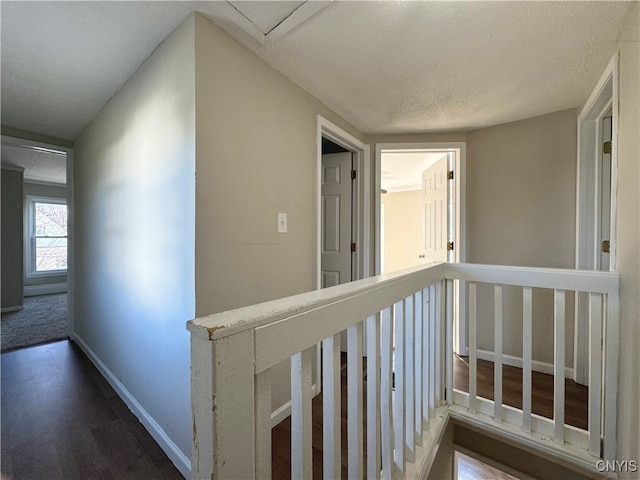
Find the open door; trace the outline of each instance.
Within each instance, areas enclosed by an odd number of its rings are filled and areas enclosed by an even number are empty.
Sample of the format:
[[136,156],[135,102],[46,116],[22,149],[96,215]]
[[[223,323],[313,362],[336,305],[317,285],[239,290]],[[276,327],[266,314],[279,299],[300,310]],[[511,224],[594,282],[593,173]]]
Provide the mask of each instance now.
[[351,249],[352,237],[352,152],[344,152],[322,155],[321,194],[321,211],[322,227],[321,250],[321,287],[324,288],[352,281],[352,253]]
[[448,258],[448,249],[449,217],[448,213],[449,203],[448,155],[446,155],[422,173],[422,181],[424,228],[423,258],[425,263],[440,261],[446,262]]

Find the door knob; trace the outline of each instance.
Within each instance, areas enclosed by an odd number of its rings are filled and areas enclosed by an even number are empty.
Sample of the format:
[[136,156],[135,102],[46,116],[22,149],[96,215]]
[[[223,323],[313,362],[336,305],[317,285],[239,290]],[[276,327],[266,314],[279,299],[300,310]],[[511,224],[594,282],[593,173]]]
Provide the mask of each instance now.
[[425,258],[425,254],[421,254],[420,253],[419,258]]

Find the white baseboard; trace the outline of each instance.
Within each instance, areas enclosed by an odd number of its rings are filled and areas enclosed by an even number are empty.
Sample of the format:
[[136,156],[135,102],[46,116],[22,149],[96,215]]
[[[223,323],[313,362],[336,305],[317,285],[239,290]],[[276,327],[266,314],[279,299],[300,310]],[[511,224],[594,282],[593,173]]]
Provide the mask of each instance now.
[[74,332],[71,337],[81,348],[121,398],[159,445],[183,476],[187,479],[191,478],[191,464],[190,460],[177,446],[155,420],[116,377],[85,342]]
[[60,283],[28,286],[24,286],[24,297],[59,293],[67,293],[67,282],[63,283]]
[[453,352],[456,354],[460,356],[468,356],[468,347],[464,347],[458,352]]
[[[291,415],[291,402],[290,400],[272,412],[271,417],[271,424],[272,428],[273,428],[285,419]],[[316,396],[318,392],[317,384],[312,384],[312,397]]]
[[[532,360],[532,371],[553,375],[554,371],[554,367],[553,364]],[[503,364],[519,368],[522,368],[523,364],[522,358],[503,354]],[[483,360],[494,362],[495,358],[495,352],[477,349],[477,358]],[[565,378],[573,379],[573,368],[569,367],[565,367]]]
[[3,307],[0,309],[0,313],[4,313],[13,312],[19,311],[24,309],[24,306],[12,306],[10,307]]

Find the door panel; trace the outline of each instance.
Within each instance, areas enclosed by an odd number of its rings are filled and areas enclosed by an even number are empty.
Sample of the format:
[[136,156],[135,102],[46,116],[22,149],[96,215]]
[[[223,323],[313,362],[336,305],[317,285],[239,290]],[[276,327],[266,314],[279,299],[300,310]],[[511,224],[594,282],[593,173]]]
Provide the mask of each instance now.
[[322,155],[321,193],[322,197],[321,208],[322,221],[321,262],[321,279],[323,288],[351,281],[352,277],[351,228],[352,194],[352,181],[351,177],[352,163],[352,155],[349,151],[344,153]]
[[423,246],[425,263],[436,261],[447,261],[448,253],[447,247],[449,226],[448,221],[448,201],[449,197],[447,173],[448,169],[448,155],[444,157],[422,173],[423,199],[424,225],[424,241]]

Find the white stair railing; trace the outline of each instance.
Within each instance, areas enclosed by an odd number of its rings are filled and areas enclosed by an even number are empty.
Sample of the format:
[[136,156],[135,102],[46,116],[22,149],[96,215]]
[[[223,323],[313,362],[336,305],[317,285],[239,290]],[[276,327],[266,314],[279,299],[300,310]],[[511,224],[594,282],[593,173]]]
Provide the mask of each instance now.
[[[467,281],[469,296],[469,393],[454,390],[451,382],[446,387],[454,392],[453,403],[467,408],[471,414],[479,413],[491,416],[495,422],[518,425],[525,434],[535,433],[553,440],[560,445],[568,443],[586,450],[592,455],[610,460],[615,459],[616,437],[616,404],[619,326],[618,274],[605,272],[492,266],[460,264],[448,264],[446,271],[447,278]],[[566,317],[567,292],[584,293],[589,297],[589,336],[590,342],[589,373],[588,430],[583,430],[564,423],[565,397],[565,323],[574,320]],[[532,413],[532,296],[533,288],[552,289],[554,293],[553,350],[554,354],[553,371],[554,383],[553,420]],[[503,289],[505,285],[522,287],[522,365],[523,373],[522,410],[502,404],[503,328]],[[477,326],[478,320],[477,284],[492,284],[494,291],[494,401],[478,397],[476,385],[477,363]],[[601,438],[604,448],[601,452]]]
[[[426,267],[390,274],[193,320],[187,324],[192,336],[192,406],[194,421],[192,478],[271,478],[271,406],[272,368],[289,358],[291,362],[291,478],[312,478],[311,414],[313,367],[316,344],[322,344],[323,468],[324,478],[340,478],[342,458],[340,404],[341,332],[347,331],[347,473],[349,478],[420,478],[427,472],[437,447],[430,429],[441,428],[449,413],[443,403],[465,407],[468,415],[489,415],[499,424],[518,424],[523,435],[544,434],[554,438],[558,444],[573,443],[600,457],[600,436],[604,433],[604,459],[615,454],[615,392],[617,373],[617,275],[594,272],[453,264],[434,264]],[[564,424],[564,294],[566,290],[589,292],[591,300],[591,343],[594,352],[590,359],[589,429],[587,433]],[[531,414],[531,288],[555,288],[555,422]],[[523,286],[523,409],[517,410],[501,403],[502,325],[501,301],[503,284]],[[495,402],[478,397],[475,384],[477,311],[476,307],[476,286],[479,282],[494,284],[496,353]],[[468,393],[453,390],[453,280],[467,281],[469,297],[469,332],[470,380]],[[596,347],[602,338],[606,327],[605,359],[601,358]],[[604,363],[606,384],[599,383]],[[604,387],[604,410],[599,401]],[[366,393],[367,409],[363,410],[363,397]],[[361,379],[366,373],[366,391]]]

